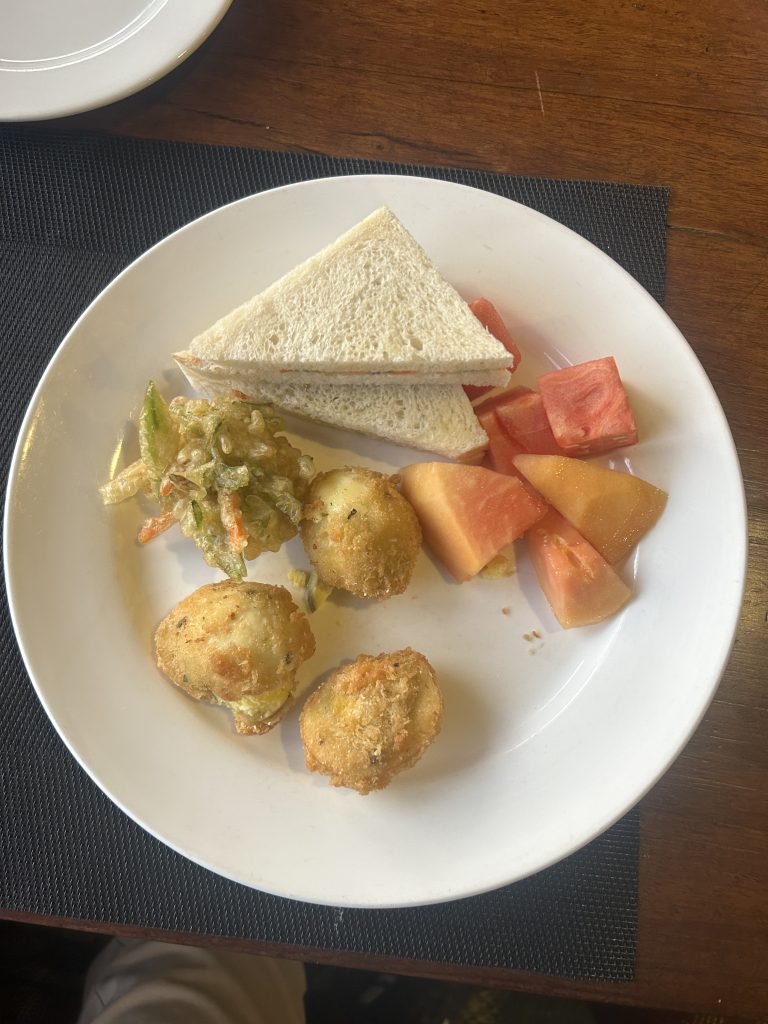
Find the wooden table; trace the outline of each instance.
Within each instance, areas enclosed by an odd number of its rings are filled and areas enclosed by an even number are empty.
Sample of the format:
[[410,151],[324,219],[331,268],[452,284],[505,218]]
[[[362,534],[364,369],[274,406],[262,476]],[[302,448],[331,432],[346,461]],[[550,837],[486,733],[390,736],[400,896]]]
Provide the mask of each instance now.
[[[335,956],[334,961],[549,993],[726,1015],[755,1016],[768,1010],[768,708],[766,642],[768,627],[766,499],[768,488],[768,8],[762,0],[517,0],[391,0],[387,3],[316,0],[236,0],[212,38],[176,72],[135,98],[62,123],[139,136],[484,168],[521,174],[609,179],[671,186],[667,309],[698,353],[726,410],[741,456],[751,514],[750,567],[741,622],[729,668],[708,715],[680,759],[642,803],[642,848],[639,950],[634,983],[590,984],[506,971],[467,969]],[[321,960],[321,951],[277,951]]]

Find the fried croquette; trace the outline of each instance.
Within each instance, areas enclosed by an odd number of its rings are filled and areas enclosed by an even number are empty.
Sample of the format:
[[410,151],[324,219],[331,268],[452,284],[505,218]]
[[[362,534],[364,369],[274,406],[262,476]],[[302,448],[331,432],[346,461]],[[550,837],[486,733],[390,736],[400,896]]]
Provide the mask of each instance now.
[[159,625],[155,637],[157,664],[170,680],[197,700],[206,700],[232,709],[236,730],[244,734],[262,734],[273,728],[291,706],[297,668],[315,652],[315,642],[307,618],[297,607],[286,588],[261,583],[228,580],[203,586],[182,600]]
[[311,484],[300,529],[305,550],[321,581],[333,587],[348,591],[357,597],[384,599],[402,593],[410,582],[421,545],[421,529],[413,508],[397,489],[395,479],[362,467],[346,467],[319,474]]
[[396,774],[416,764],[441,729],[443,701],[434,671],[426,657],[410,648],[376,657],[364,655],[334,672],[306,701],[300,719],[300,728],[308,770],[330,776],[332,785],[352,788],[363,794],[385,788]]

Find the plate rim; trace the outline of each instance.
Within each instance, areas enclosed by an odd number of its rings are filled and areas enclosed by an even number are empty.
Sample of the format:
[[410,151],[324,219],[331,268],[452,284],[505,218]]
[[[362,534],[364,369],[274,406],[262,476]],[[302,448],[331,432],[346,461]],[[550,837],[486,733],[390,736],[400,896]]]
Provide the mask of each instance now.
[[[253,193],[217,207],[196,218],[160,239],[120,271],[94,298],[71,325],[51,356],[33,392],[21,423],[9,467],[3,523],[3,555],[5,566],[7,601],[15,636],[29,679],[50,721],[69,752],[98,788],[128,817],[156,839],[185,858],[230,881],[276,896],[317,905],[349,909],[392,909],[433,905],[476,896],[527,878],[573,855],[605,832],[630,812],[667,772],[695,733],[713,700],[732,651],[743,606],[748,556],[748,522],[745,489],[738,453],[730,427],[713,385],[692,347],[661,305],[624,267],[588,239],[567,226],[530,206],[487,189],[439,178],[399,174],[342,174],[306,179]],[[97,773],[72,745],[49,708],[42,689],[32,671],[14,601],[15,583],[14,556],[9,547],[9,536],[15,509],[14,495],[24,454],[24,444],[48,379],[58,359],[94,306],[139,263],[150,258],[157,248],[224,210],[268,194],[311,187],[320,182],[340,182],[363,179],[404,179],[411,182],[490,195],[521,208],[537,218],[541,217],[568,233],[618,270],[636,292],[654,305],[673,331],[691,367],[711,393],[729,458],[740,483],[736,513],[743,528],[734,539],[739,557],[734,569],[735,588],[739,596],[730,610],[727,626],[720,634],[716,667],[692,717],[671,750],[667,751],[644,785],[632,792],[630,803],[623,799],[622,809],[601,818],[601,824],[585,834],[562,843],[562,849],[529,870],[441,896],[409,901],[387,900],[374,902],[323,900],[250,883],[187,852],[150,827],[99,781]]]
[[[24,72],[0,68],[0,84],[4,76],[27,75],[55,76],[59,88],[67,79],[84,72],[88,85],[84,93],[82,84],[74,86],[75,95],[69,98],[58,98],[55,92],[52,100],[37,98],[14,102],[12,90],[0,88],[0,123],[41,122],[99,109],[131,96],[155,83],[186,61],[214,31],[226,14],[233,0],[167,0],[155,16],[134,35],[112,48],[72,65]],[[186,8],[171,20],[171,25],[184,25],[184,15],[193,22],[188,31],[174,31],[158,55],[141,71],[140,60],[143,35],[159,17],[168,18],[179,5]],[[112,55],[119,49],[132,50],[138,45],[139,67],[131,73],[125,73],[117,83],[108,79],[102,88],[98,88],[99,70],[103,72],[106,61],[108,71]],[[66,72],[71,67],[78,68],[77,72]],[[92,81],[96,69],[96,86]],[[47,91],[54,92],[55,86]]]

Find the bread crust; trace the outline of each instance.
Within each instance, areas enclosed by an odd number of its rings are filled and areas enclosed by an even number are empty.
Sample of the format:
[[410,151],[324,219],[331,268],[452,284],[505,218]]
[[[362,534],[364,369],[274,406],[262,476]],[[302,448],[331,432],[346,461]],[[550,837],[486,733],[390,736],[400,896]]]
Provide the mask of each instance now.
[[510,356],[503,344],[485,329],[453,286],[442,275],[424,250],[389,208],[381,207],[261,292],[216,322],[189,344],[189,352],[210,367],[215,363],[257,366],[263,378],[279,381],[283,373],[317,372],[337,375],[339,384],[354,374],[358,383],[374,384],[382,378],[413,375],[459,374],[460,383],[474,383],[460,375],[497,371],[505,378]]

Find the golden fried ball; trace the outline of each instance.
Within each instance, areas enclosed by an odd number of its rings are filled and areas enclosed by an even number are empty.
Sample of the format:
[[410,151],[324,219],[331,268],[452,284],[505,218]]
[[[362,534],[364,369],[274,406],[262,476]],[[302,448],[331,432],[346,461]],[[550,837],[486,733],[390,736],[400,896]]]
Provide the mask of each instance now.
[[178,603],[157,629],[155,638],[158,667],[176,684],[197,700],[206,700],[229,707],[233,712],[237,731],[244,734],[260,734],[269,731],[283,716],[292,702],[296,669],[315,652],[315,642],[307,618],[297,607],[286,588],[261,583],[227,580],[201,587]]
[[395,479],[362,467],[348,467],[319,474],[311,484],[301,524],[301,534],[306,552],[320,579],[331,586],[346,590],[359,597],[384,599],[402,593],[410,582],[421,545],[421,530],[414,510],[397,489]]
[[443,702],[434,671],[424,655],[408,648],[376,657],[364,655],[333,673],[307,700],[299,720],[308,770],[328,775],[333,785],[351,788],[362,794],[386,787],[396,774],[414,765],[433,741],[440,730]]

